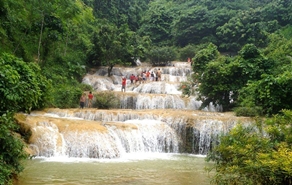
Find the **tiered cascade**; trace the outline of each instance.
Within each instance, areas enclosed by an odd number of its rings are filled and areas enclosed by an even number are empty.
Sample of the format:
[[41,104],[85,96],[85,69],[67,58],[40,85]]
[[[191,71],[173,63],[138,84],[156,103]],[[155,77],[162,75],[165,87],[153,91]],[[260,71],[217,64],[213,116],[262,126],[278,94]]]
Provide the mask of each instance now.
[[247,123],[251,121],[245,118],[237,118],[231,113],[220,113],[215,111],[219,109],[211,105],[203,111],[197,110],[201,103],[193,97],[182,97],[181,93],[178,89],[180,82],[186,79],[191,72],[190,67],[188,63],[175,63],[175,66],[159,68],[163,70],[162,81],[156,81],[133,85],[128,79],[127,91],[121,94],[121,77],[124,76],[128,77],[132,74],[136,75],[143,70],[156,70],[153,68],[114,68],[112,77],[107,77],[104,68],[98,70],[93,74],[89,74],[85,76],[83,82],[92,85],[96,91],[107,90],[111,90],[119,94],[122,109],[108,110],[103,110],[91,108],[79,109],[51,109],[41,112],[34,112],[28,115],[18,117],[19,121],[23,128],[32,132],[29,141],[29,147],[32,155],[46,157],[66,157],[89,158],[114,158],[121,157],[128,153],[180,153],[207,154],[211,147],[217,143],[219,134],[228,132],[240,119],[242,123]]
[[[187,81],[187,78],[191,75],[192,71],[190,63],[184,62],[175,62],[169,66],[161,67],[148,67],[150,66],[132,68],[118,67],[113,68],[111,77],[108,77],[107,72],[107,68],[103,67],[92,73],[86,75],[83,79],[83,83],[90,85],[97,91],[101,91],[108,90],[116,92],[121,92],[121,83],[122,77],[127,77],[127,83],[126,92],[120,96],[121,106],[122,109],[177,109],[198,110],[203,102],[196,100],[196,96],[184,97],[179,89],[179,87],[183,81]],[[159,68],[162,72],[161,81],[147,81],[144,83],[137,83],[131,84],[129,78],[132,74],[136,76],[141,74],[144,71],[156,72]],[[216,107],[211,104],[203,110],[207,111],[220,111],[220,106]]]

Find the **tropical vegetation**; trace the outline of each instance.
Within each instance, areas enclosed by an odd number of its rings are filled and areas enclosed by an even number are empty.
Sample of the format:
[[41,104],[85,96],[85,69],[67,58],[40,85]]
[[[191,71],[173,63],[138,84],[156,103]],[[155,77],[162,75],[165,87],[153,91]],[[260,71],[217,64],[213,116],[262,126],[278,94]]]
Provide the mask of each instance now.
[[208,154],[208,161],[214,161],[215,163],[216,172],[212,180],[214,184],[222,184],[249,185],[260,184],[271,185],[292,184],[292,171],[291,167],[292,163],[292,150],[291,146],[292,142],[291,131],[292,110],[283,110],[281,115],[276,115],[266,120],[257,120],[256,125],[242,125],[240,124],[229,133],[221,136],[219,145]]

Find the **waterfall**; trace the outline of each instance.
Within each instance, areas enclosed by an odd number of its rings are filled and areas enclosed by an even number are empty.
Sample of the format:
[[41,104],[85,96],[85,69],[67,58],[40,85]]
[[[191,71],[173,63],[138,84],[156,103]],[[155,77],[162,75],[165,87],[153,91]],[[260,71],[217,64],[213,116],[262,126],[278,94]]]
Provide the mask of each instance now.
[[[162,72],[161,81],[148,81],[145,83],[139,83],[131,84],[129,78],[132,74],[136,76],[141,74],[142,71],[154,71],[158,70],[158,67],[141,66],[137,67],[113,67],[111,78],[107,76],[107,67],[100,67],[94,74],[87,74],[83,79],[83,83],[90,85],[96,91],[103,91],[107,90],[116,93],[119,98],[122,109],[179,109],[198,110],[202,104],[195,95],[188,97],[184,97],[179,89],[181,82],[187,81],[187,77],[192,74],[192,70],[190,64],[185,62],[174,62],[171,66],[159,67]],[[123,76],[127,77],[127,83],[126,92],[122,96],[120,95],[121,89],[121,77]],[[211,103],[203,111],[219,111],[223,109],[219,106],[215,106]]]
[[151,153],[189,153],[205,155],[219,142],[218,138],[221,133],[226,133],[240,121],[244,123],[252,122],[248,119],[235,117],[232,113],[219,113],[221,106],[214,106],[212,103],[203,110],[199,111],[202,102],[197,100],[196,96],[184,97],[179,89],[180,83],[186,80],[188,76],[192,74],[190,63],[178,62],[166,67],[160,67],[162,74],[162,81],[150,81],[140,84],[130,84],[129,78],[127,81],[126,93],[121,93],[121,77],[124,76],[128,78],[132,74],[137,75],[144,71],[156,71],[158,67],[140,66],[134,68],[114,67],[111,78],[107,76],[107,67],[100,67],[94,74],[87,74],[83,79],[83,83],[91,85],[95,91],[102,91],[109,90],[116,93],[116,95],[120,100],[121,109],[105,110],[101,110],[92,108],[78,109],[48,109],[42,112],[33,112],[26,116],[25,121],[21,120],[21,124],[25,123],[25,128],[29,128],[31,135],[28,141],[32,155],[43,157],[64,157],[87,158],[118,158],[128,154]]
[[[218,134],[226,132],[236,124],[241,119],[229,114],[217,113],[213,112],[166,110],[144,110],[134,112],[131,110],[120,110],[66,109],[49,109],[45,112],[36,112],[26,116],[25,124],[29,126],[32,133],[29,142],[33,155],[45,157],[105,158],[119,158],[126,154],[135,153],[178,153],[185,152],[205,155],[218,140]],[[251,121],[241,118],[245,122]],[[188,145],[192,148],[186,149]]]

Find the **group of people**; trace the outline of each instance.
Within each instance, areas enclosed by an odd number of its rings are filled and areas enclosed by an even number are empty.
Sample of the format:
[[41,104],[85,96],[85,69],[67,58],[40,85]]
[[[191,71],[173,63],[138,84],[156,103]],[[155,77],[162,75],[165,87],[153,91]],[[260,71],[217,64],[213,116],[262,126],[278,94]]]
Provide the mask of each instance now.
[[147,81],[161,81],[161,76],[162,72],[161,72],[160,68],[156,71],[145,71],[147,70],[142,71],[140,75],[135,76],[133,73],[130,77],[131,84],[138,83],[143,83]]
[[88,95],[86,97],[86,93],[83,93],[80,98],[79,103],[80,101],[80,108],[83,109],[85,107],[86,99],[88,99],[88,103],[87,107],[90,108],[92,107],[93,96],[94,97],[91,91],[90,91]]
[[[139,84],[146,83],[148,81],[161,81],[161,76],[162,72],[161,72],[160,68],[156,71],[147,71],[145,70],[141,72],[142,73],[136,76],[133,74],[129,77],[131,84]],[[125,92],[126,86],[126,77],[122,77],[122,86],[121,91],[124,92]]]

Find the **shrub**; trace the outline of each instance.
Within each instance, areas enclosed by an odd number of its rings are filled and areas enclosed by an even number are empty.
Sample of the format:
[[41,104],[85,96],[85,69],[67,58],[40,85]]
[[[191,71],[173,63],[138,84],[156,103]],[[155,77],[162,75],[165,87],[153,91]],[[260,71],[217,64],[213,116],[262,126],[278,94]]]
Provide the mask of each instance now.
[[176,59],[177,58],[177,54],[176,49],[175,49],[171,47],[153,47],[148,53],[147,55],[150,60],[152,64],[152,65],[157,66],[161,66],[168,65],[170,61],[172,61]]
[[101,91],[103,92],[94,93],[95,101],[93,103],[93,107],[101,109],[119,108],[120,104],[120,102],[118,98],[113,92],[109,91]]
[[24,151],[24,146],[25,146],[23,142],[14,132],[18,129],[18,125],[14,122],[12,113],[6,113],[8,114],[3,114],[0,118],[0,173],[0,184],[12,184],[11,180],[14,176],[18,174],[23,170],[23,166],[21,164],[22,160],[26,159],[28,156]]
[[42,75],[39,67],[34,63],[26,63],[21,59],[7,53],[3,53],[0,57],[0,115],[7,110],[13,111],[17,112],[18,111],[30,112],[32,110],[45,107],[48,101],[49,97],[48,93],[51,86],[50,82]]
[[256,184],[275,185],[292,185],[292,148],[291,150],[292,142],[291,136],[292,132],[291,125],[292,115],[292,111],[284,110],[280,115],[276,115],[272,118],[258,120],[253,124],[247,125],[239,124],[227,134],[220,137],[220,144],[214,147],[207,157],[207,161],[213,160],[215,163],[212,168],[217,170],[212,179],[215,184],[252,185]]
[[73,86],[66,84],[62,84],[64,85],[55,86],[53,91],[54,99],[52,103],[53,108],[54,107],[63,108],[74,108],[78,107],[80,95],[81,95],[83,91],[77,86]]
[[238,107],[234,109],[235,115],[238,116],[244,116],[251,117],[262,116],[263,112],[262,114],[262,110],[261,107]]
[[188,45],[184,47],[179,49],[179,60],[183,61],[187,61],[187,58],[193,58],[195,56],[196,46],[194,45],[190,45],[192,44]]

